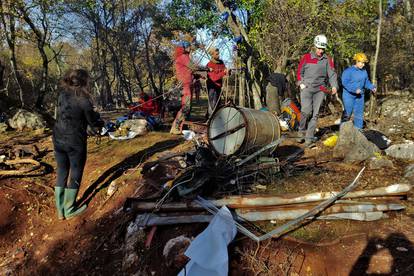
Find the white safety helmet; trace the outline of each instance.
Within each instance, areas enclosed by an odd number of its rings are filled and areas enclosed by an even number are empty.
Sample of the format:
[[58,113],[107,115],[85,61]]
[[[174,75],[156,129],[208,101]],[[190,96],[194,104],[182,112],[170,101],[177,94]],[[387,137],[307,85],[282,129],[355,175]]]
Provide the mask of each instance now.
[[314,43],[315,47],[319,48],[326,49],[327,45],[327,39],[325,35],[321,34],[322,35],[317,35],[314,39]]

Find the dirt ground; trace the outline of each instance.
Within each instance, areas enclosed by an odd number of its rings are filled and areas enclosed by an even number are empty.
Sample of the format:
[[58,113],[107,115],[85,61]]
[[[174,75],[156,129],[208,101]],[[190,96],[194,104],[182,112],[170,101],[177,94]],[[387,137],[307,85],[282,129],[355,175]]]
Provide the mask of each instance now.
[[[185,152],[192,148],[192,144],[166,132],[151,132],[145,136],[126,141],[114,141],[104,138],[99,143],[91,137],[88,143],[88,158],[80,193],[82,202],[88,203],[88,209],[85,215],[70,220],[58,221],[54,206],[53,190],[56,174],[54,170],[41,176],[0,179],[0,275],[128,275],[122,269],[123,252],[126,229],[133,216],[123,212],[122,207],[127,197],[151,197],[154,190],[142,180],[140,170],[145,162],[155,160],[166,152]],[[405,211],[393,213],[388,219],[371,222],[339,221],[314,221],[279,239],[270,240],[257,244],[239,233],[229,247],[230,263],[230,275],[414,275],[414,212],[412,196],[402,202],[407,207]],[[270,193],[289,193],[338,190],[349,184],[364,164],[346,164],[332,160],[332,149],[325,148],[319,140],[315,149],[305,149],[304,160],[326,160],[327,162],[288,174],[283,174],[266,189]],[[175,275],[181,268],[167,266],[162,254],[165,243],[170,239],[182,235],[193,238],[208,225],[201,223],[194,225],[181,225],[157,228],[150,248],[138,247],[140,259],[136,268],[143,275]],[[402,176],[407,163],[393,159],[394,168],[365,171],[357,189],[362,189],[407,182]],[[10,132],[0,137],[2,141],[16,139],[36,143],[44,155],[42,161],[55,168],[51,136]],[[321,127],[331,125],[335,118],[327,117],[321,119]],[[288,141],[280,147],[281,151],[301,145]],[[269,230],[277,227],[269,222],[257,224],[263,229]],[[116,188],[116,192],[109,196],[107,192],[110,185]]]

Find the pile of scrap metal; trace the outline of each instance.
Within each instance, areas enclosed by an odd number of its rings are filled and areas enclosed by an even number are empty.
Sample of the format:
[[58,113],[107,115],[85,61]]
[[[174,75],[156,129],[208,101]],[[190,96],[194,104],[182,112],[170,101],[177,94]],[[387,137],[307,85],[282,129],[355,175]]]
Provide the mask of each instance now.
[[[155,201],[128,198],[124,205],[124,211],[137,214],[135,223],[142,227],[161,225],[202,222],[209,222],[222,205],[231,208],[239,231],[257,241],[281,235],[311,219],[346,219],[370,221],[386,217],[386,212],[405,209],[399,200],[406,197],[412,186],[405,184],[397,184],[386,187],[363,191],[351,192],[356,186],[363,169],[349,186],[340,192],[325,192],[297,195],[248,195],[252,184],[262,180],[270,183],[269,178],[277,176],[281,168],[296,161],[301,151],[295,152],[281,163],[273,153],[282,140],[277,117],[270,112],[225,106],[214,113],[207,127],[207,139],[190,131],[184,133],[185,138],[194,141],[196,149],[182,155],[178,160],[181,168],[173,173],[166,183],[159,183],[160,193]],[[280,221],[292,220],[267,234],[251,222],[270,220]],[[176,154],[145,165],[142,172],[145,176],[156,170],[164,162],[172,158],[178,158]],[[212,197],[221,199],[204,200],[200,195]]]
[[[171,196],[175,198],[194,198],[198,195],[209,195],[213,190],[215,194],[242,194],[251,191],[251,183],[271,183],[274,177],[278,177],[281,167],[296,160],[304,152],[300,148],[287,159],[282,162],[272,154],[278,145],[284,139],[280,137],[280,131],[277,118],[273,113],[242,108],[225,107],[218,110],[209,122],[207,137],[191,131],[184,132],[185,139],[194,141],[194,149],[181,155],[180,164],[180,170],[168,181],[162,184],[163,190],[167,192],[166,196]],[[144,178],[159,166],[168,161],[164,157],[156,162],[146,164],[142,171]],[[203,124],[191,124],[193,128],[203,129]],[[176,155],[170,158],[177,158]]]
[[[362,221],[371,221],[386,218],[388,212],[404,210],[404,205],[399,201],[406,198],[412,187],[407,184],[396,184],[370,190],[352,191],[356,186],[363,169],[353,182],[340,192],[325,192],[300,195],[285,195],[281,196],[261,195],[229,196],[219,199],[206,200],[200,197],[192,201],[163,203],[159,202],[151,202],[134,198],[128,198],[124,206],[124,211],[137,214],[135,223],[143,228],[151,226],[168,225],[203,222],[209,222],[218,211],[220,206],[227,206],[232,210],[234,219],[237,223],[239,231],[256,241],[260,241],[272,237],[277,237],[300,226],[308,220],[317,219],[333,220],[338,219],[346,219]],[[281,221],[290,220],[289,222],[278,227],[270,232],[266,233],[250,222],[269,220]]]

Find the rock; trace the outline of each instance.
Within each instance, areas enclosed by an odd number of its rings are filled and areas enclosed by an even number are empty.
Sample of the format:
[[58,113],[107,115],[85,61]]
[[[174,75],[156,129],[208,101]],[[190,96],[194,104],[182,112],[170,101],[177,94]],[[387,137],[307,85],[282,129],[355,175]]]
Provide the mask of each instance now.
[[371,158],[371,160],[369,164],[369,168],[375,170],[383,168],[394,168],[393,162],[390,160],[384,157],[378,157],[380,158],[375,157],[373,158]]
[[129,274],[134,269],[136,269],[136,267],[139,263],[140,257],[139,259],[140,252],[137,251],[137,245],[145,239],[145,234],[144,230],[139,227],[137,222],[133,221],[128,225],[126,234],[125,239],[124,252],[124,256],[122,265],[122,269],[124,272]]
[[0,123],[0,133],[3,133],[7,131],[8,125],[5,123]]
[[346,162],[363,161],[375,156],[375,152],[376,153],[380,152],[379,148],[374,144],[368,141],[368,140],[358,129],[354,127],[352,122],[346,122],[341,125],[338,140],[333,153],[335,158],[344,158],[345,163]]
[[398,144],[390,146],[389,148],[385,150],[386,154],[392,157],[397,158],[403,159],[414,160],[414,143],[408,143],[406,144]]
[[401,91],[399,92],[395,92],[392,96],[388,96],[382,101],[381,106],[381,115],[385,117],[390,117],[410,123],[414,123],[414,94],[409,91]]
[[30,112],[26,110],[20,109],[19,109],[15,115],[8,121],[11,128],[19,130],[17,131],[22,131],[26,129],[29,130],[43,129],[46,128],[46,123],[43,118],[39,114]]
[[189,258],[185,256],[184,253],[191,243],[191,240],[183,235],[182,235],[175,238],[169,240],[166,244],[163,250],[163,255],[166,261],[167,266],[173,266],[177,268],[181,268],[185,265]]
[[409,180],[410,180],[411,183],[414,183],[414,164],[411,164],[409,165],[405,168],[404,177],[405,178]]
[[110,197],[117,191],[118,187],[117,183],[114,179],[114,181],[112,181],[108,187],[107,192],[107,196]]

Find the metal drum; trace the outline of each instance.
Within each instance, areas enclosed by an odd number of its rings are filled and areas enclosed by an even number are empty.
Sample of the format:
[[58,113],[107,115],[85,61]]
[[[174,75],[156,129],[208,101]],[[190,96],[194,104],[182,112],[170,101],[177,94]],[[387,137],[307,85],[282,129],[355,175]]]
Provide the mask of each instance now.
[[[280,138],[280,127],[278,119],[276,115],[268,111],[257,110],[245,108],[225,106],[217,110],[213,115],[208,126],[208,138],[210,145],[217,154],[228,156],[235,154],[248,154],[258,150],[263,147]],[[275,148],[269,150],[273,151]]]

